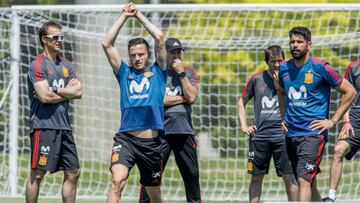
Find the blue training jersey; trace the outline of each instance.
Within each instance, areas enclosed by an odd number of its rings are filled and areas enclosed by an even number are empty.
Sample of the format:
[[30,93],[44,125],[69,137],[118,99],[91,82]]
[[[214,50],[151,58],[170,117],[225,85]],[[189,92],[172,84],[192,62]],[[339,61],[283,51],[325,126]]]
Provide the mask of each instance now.
[[[285,120],[288,128],[288,136],[302,136],[318,134],[320,130],[313,130],[309,127],[311,122],[318,119],[327,119],[329,115],[330,89],[339,86],[344,78],[328,63],[313,57],[311,57],[309,61],[300,68],[297,67],[292,59],[281,64],[279,70],[280,85],[284,88],[287,96]],[[327,131],[322,133],[327,137]]]
[[124,132],[137,130],[156,129],[164,130],[164,108],[163,101],[165,93],[167,73],[167,71],[163,71],[156,62],[150,67],[145,70],[140,72],[136,71],[133,67],[129,67],[126,63],[122,61],[118,73],[115,74],[120,86],[120,99],[121,117],[120,132]]

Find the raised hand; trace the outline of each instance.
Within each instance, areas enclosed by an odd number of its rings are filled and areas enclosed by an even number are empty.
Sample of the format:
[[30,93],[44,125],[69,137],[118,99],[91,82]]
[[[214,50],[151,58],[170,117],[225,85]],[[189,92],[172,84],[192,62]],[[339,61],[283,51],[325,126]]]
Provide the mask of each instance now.
[[175,70],[178,74],[179,73],[184,72],[184,66],[181,60],[179,59],[175,59],[172,65],[172,66]]
[[137,7],[132,2],[128,4],[123,8],[122,13],[127,17],[132,17],[136,16],[136,15],[138,11]]

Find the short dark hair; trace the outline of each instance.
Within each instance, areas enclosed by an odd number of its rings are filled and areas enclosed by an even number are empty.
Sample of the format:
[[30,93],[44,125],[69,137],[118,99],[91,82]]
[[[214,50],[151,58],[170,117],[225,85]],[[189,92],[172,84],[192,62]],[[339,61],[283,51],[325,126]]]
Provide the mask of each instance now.
[[62,26],[58,23],[54,21],[49,21],[45,23],[44,23],[40,29],[39,30],[39,37],[40,43],[43,47],[42,37],[48,34],[48,28],[51,27],[55,27],[61,30],[62,28]]
[[265,61],[268,62],[270,58],[271,57],[278,56],[282,56],[283,59],[285,59],[285,55],[283,50],[280,46],[276,45],[272,45],[272,46],[267,47],[264,52],[265,54]]
[[291,39],[291,36],[295,34],[296,35],[302,35],[306,41],[311,41],[311,32],[308,28],[300,26],[299,26],[292,28],[289,32],[289,36]]
[[128,49],[129,51],[130,47],[140,44],[145,44],[145,45],[147,49],[148,53],[150,53],[149,46],[148,42],[143,38],[138,37],[140,38],[135,38],[130,40],[128,43]]

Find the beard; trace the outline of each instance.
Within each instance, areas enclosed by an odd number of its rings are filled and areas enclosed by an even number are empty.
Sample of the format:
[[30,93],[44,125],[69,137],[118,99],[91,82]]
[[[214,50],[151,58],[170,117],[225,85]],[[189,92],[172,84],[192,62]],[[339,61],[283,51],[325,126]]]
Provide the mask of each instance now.
[[291,50],[291,54],[293,58],[297,60],[301,59],[305,57],[307,53],[307,50],[301,50],[303,51],[299,50]]

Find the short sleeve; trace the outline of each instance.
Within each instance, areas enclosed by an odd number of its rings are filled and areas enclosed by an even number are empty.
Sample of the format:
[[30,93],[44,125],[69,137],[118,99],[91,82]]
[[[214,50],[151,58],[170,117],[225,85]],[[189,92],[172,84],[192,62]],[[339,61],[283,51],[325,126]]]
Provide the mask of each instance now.
[[254,79],[253,77],[249,79],[245,87],[245,88],[242,93],[242,98],[248,101],[254,96]]
[[121,59],[121,63],[120,65],[117,74],[115,71],[114,73],[117,78],[121,77],[122,75],[126,74],[126,73],[128,70],[129,66],[122,60]]
[[354,84],[354,75],[352,69],[352,64],[351,63],[347,66],[344,76],[353,86]]
[[47,78],[47,74],[46,67],[44,67],[43,62],[43,57],[37,57],[35,61],[31,64],[29,69],[28,72],[28,76],[32,84],[37,83],[35,82],[46,80]]
[[340,85],[343,79],[343,78],[330,64],[326,63],[322,66],[325,67],[321,70],[324,70],[320,73],[322,73],[322,75],[331,87],[334,88]]

